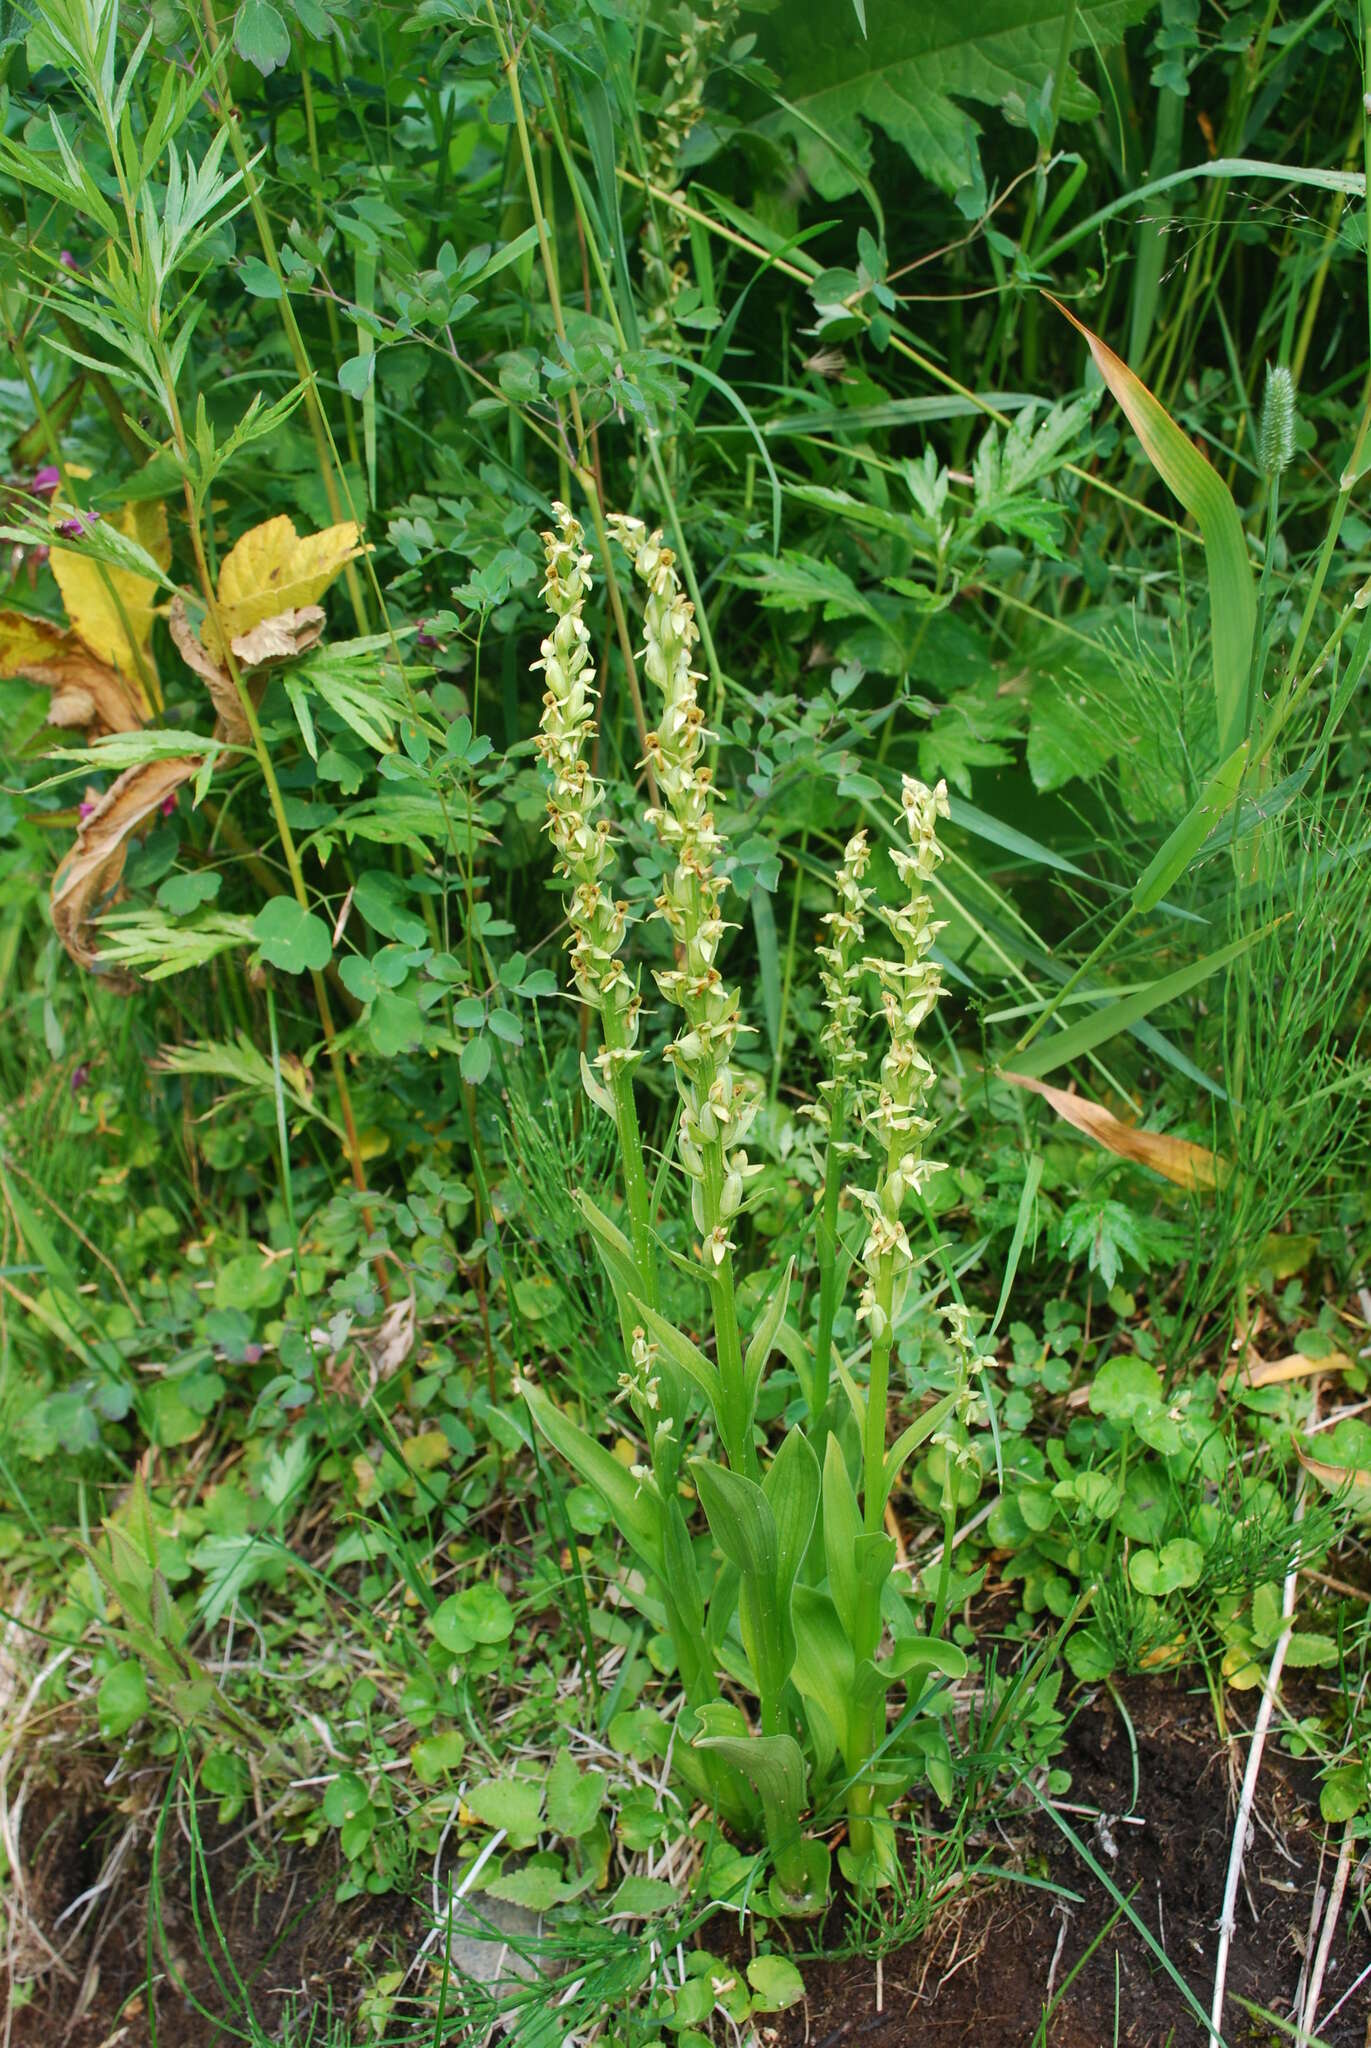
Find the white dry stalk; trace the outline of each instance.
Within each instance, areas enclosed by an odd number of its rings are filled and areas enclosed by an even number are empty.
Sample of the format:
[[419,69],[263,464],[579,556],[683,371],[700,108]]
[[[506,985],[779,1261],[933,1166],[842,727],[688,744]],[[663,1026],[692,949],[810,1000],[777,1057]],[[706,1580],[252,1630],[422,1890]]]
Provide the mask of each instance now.
[[[1219,1927],[1219,1938],[1210,2021],[1209,2048],[1222,2048],[1222,2025],[1228,1963],[1235,1922],[1235,1908],[1264,1748],[1274,1710],[1276,1694],[1294,1628],[1293,1617],[1300,1566],[1297,1556],[1283,1582],[1282,1605],[1283,1625],[1272,1654],[1254,1727],[1235,1821]],[[1304,1514],[1304,1473],[1301,1469],[1293,1519],[1298,1525]]]
[[1355,1821],[1350,1818],[1346,1825],[1316,1953],[1299,2023],[1303,2034],[1312,2038],[1324,1978],[1351,1868]]

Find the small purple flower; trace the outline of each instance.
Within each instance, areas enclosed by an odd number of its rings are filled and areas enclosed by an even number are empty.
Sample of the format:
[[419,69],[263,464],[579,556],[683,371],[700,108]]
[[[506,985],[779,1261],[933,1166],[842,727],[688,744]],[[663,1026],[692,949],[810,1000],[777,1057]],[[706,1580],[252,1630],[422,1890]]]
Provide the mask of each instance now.
[[35,471],[30,488],[33,495],[45,498],[53,496],[60,486],[61,481],[60,470],[54,465],[47,465]]
[[169,817],[175,814],[177,807],[177,795],[174,791],[163,799],[160,807],[161,813],[164,817]]
[[58,260],[60,266],[69,271],[79,273],[80,268],[71,250],[64,249],[60,252]]
[[70,1086],[73,1096],[77,1096],[89,1081],[91,1071],[89,1063],[83,1062],[74,1069],[70,1078]]
[[78,539],[100,519],[100,513],[93,512],[78,512],[68,519],[58,522],[57,531],[66,538]]
[[78,815],[81,823],[85,823],[97,808],[97,799],[85,799],[80,802],[78,808]]
[[418,620],[416,631],[416,645],[421,648],[436,648],[441,644],[438,638],[426,631],[426,620]]

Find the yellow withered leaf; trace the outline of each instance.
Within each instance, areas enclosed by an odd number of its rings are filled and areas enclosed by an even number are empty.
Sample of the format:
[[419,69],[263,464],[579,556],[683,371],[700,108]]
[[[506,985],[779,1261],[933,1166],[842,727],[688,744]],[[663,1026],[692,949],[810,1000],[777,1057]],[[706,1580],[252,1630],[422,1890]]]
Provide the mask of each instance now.
[[[151,578],[131,570],[98,562],[79,546],[52,545],[49,561],[74,632],[92,653],[115,670],[146,700],[145,678],[155,686],[156,675],[149,644],[159,585]],[[126,504],[110,517],[110,523],[165,569],[171,561],[171,544],[165,504],[148,500]],[[55,519],[63,516],[64,508],[54,508]]]
[[1223,1180],[1228,1163],[1206,1148],[1186,1140],[1124,1124],[1100,1104],[1087,1097],[1048,1085],[1035,1078],[1007,1072],[1002,1079],[1042,1096],[1064,1120],[1112,1153],[1149,1167],[1177,1185],[1188,1188],[1211,1188]]
[[[315,604],[346,565],[363,551],[360,526],[350,520],[311,535],[299,536],[291,518],[282,514],[255,527],[241,537],[223,559],[217,591],[220,621],[230,644],[266,620]],[[215,620],[207,615],[200,632],[204,645],[218,660],[224,657]]]
[[66,636],[60,628],[46,621],[29,617],[19,612],[7,611],[0,614],[0,675],[6,678],[25,677],[31,667],[55,665],[61,661]]
[[31,618],[15,611],[0,613],[0,677],[19,677],[52,691],[47,722],[56,727],[85,729],[89,735],[134,730],[142,723],[142,706],[129,685],[109,666],[96,658],[76,635],[44,620]]

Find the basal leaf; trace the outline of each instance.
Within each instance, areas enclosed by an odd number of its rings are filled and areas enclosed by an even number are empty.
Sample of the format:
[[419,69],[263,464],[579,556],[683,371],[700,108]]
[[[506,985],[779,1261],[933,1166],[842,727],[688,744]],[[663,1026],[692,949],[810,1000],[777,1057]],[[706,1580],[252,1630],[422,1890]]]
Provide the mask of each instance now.
[[[794,137],[802,166],[822,197],[831,201],[857,190],[872,165],[871,125],[907,152],[922,175],[949,193],[982,187],[975,121],[959,101],[999,107],[1011,99],[1026,103],[1039,94],[1059,65],[1065,28],[1069,28],[1072,49],[1109,47],[1148,9],[1143,0],[1003,0],[970,8],[956,0],[889,0],[871,7],[868,38],[854,36],[850,0],[813,0],[808,7],[785,10],[783,75],[788,106],[766,125]],[[1061,90],[1060,113],[1076,119],[1093,111],[1096,98],[1070,68]]]

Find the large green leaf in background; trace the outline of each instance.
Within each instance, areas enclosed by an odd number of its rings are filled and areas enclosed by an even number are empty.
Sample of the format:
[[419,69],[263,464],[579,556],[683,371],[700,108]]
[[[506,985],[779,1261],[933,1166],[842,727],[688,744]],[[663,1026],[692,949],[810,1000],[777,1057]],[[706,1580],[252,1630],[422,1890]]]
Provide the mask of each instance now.
[[[783,9],[780,37],[770,51],[791,109],[767,123],[794,136],[805,171],[823,198],[833,200],[855,190],[873,157],[868,123],[874,124],[906,150],[921,174],[950,193],[982,186],[976,122],[959,100],[999,107],[1021,124],[1025,105],[1041,96],[1049,103],[1069,11],[1071,47],[1107,48],[1150,9],[1147,0],[1031,0],[868,0],[866,40],[858,32],[850,0],[799,0]],[[1060,115],[1077,118],[1094,112],[1095,97],[1072,68],[1061,97]]]

